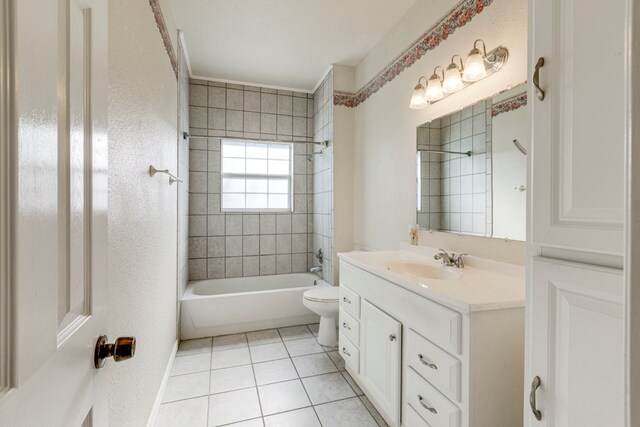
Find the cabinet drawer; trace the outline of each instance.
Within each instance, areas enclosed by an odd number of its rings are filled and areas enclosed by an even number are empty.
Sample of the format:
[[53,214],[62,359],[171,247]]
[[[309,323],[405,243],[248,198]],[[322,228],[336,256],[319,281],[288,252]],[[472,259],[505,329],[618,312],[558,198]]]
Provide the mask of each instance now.
[[353,370],[355,374],[359,374],[359,361],[360,359],[359,350],[349,339],[344,336],[341,332],[339,335],[339,352],[345,361],[345,364],[349,366]]
[[339,327],[340,333],[344,334],[354,345],[359,346],[360,330],[360,325],[359,321],[355,319],[350,315],[343,309],[341,307],[339,314]]
[[409,328],[407,336],[407,353],[405,356],[405,362],[447,396],[459,402],[461,401],[460,385],[461,377],[461,362]]
[[408,383],[406,401],[420,416],[426,420],[431,427],[459,427],[461,422],[461,413],[460,409],[415,372],[415,371],[409,368],[407,374],[407,379]]
[[360,296],[344,286],[340,286],[340,308],[345,311],[353,317],[358,320],[360,317]]
[[411,406],[407,405],[405,412],[405,425],[409,427],[431,427]]

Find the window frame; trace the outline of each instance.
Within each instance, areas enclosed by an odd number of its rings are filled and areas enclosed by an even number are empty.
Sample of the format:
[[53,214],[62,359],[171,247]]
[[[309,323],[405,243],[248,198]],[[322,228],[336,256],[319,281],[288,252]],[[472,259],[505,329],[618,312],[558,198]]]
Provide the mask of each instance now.
[[[294,143],[289,141],[268,141],[240,138],[228,138],[222,137],[220,149],[220,211],[223,213],[294,213],[294,181],[295,173],[294,168],[295,150]],[[268,147],[272,145],[285,145],[289,147],[289,174],[261,174],[243,173],[224,173],[224,150],[225,142],[237,143],[238,142],[254,144],[262,144]],[[287,194],[288,208],[224,208],[223,204],[224,194],[224,178],[265,179],[286,179],[288,183],[288,192]],[[246,152],[243,160],[247,160]],[[245,187],[244,195],[246,196],[247,192]],[[229,193],[232,194],[244,194],[242,193]],[[269,193],[265,193],[268,198]],[[258,195],[264,193],[254,193]]]

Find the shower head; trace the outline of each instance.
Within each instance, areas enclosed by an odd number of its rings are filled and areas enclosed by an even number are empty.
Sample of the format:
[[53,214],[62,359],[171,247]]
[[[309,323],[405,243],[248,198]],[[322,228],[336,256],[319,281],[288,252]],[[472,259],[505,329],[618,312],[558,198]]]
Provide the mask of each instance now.
[[514,145],[522,154],[527,155],[527,151],[520,143],[517,139],[515,139],[512,141]]

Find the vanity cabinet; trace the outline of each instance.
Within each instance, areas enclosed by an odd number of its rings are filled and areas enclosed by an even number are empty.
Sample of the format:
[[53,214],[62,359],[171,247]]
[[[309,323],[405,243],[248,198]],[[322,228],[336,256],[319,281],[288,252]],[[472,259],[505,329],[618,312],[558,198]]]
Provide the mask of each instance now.
[[473,427],[522,426],[523,410],[524,314],[522,305],[473,311],[457,310],[407,289],[348,262],[342,257],[340,267],[339,349],[345,360],[345,367],[391,427]]

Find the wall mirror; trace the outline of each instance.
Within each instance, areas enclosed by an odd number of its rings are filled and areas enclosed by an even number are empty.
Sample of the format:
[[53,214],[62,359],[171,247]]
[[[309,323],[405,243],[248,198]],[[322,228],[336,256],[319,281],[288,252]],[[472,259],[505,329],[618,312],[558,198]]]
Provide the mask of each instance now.
[[424,124],[417,128],[417,224],[422,229],[525,241],[526,207],[526,173],[529,142],[525,84],[501,93]]

